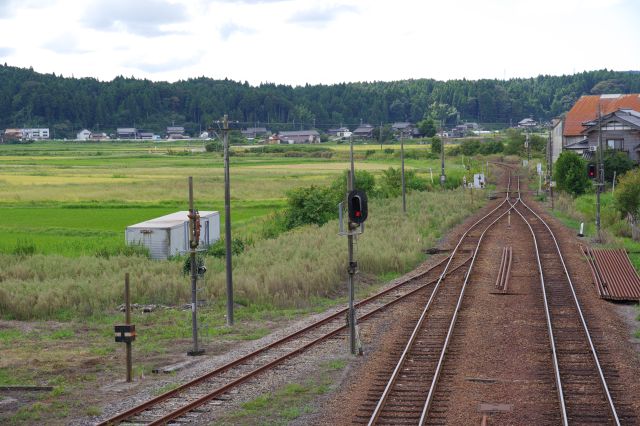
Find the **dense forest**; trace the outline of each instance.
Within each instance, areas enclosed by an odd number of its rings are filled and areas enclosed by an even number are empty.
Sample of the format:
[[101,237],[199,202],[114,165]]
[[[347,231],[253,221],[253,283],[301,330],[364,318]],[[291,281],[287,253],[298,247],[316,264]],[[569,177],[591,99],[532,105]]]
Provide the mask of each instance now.
[[584,94],[640,92],[640,74],[636,72],[593,71],[564,76],[539,76],[534,78],[501,80],[451,80],[446,82],[429,79],[421,79],[387,82],[366,82],[319,85],[291,86],[266,83],[256,86],[230,80],[218,80],[202,77],[170,83],[120,77],[106,83],[92,78],[69,78],[5,65],[0,65],[0,129],[15,127],[49,127],[57,137],[71,137],[82,128],[111,132],[117,127],[133,126],[150,131],[162,132],[168,124],[183,125],[192,135],[226,114],[240,126],[258,124],[274,129],[315,127],[321,129],[342,125],[354,126],[362,122],[372,123],[421,120],[433,105],[454,106],[458,113],[448,117],[448,124],[454,124],[457,120],[504,126],[527,117],[545,121],[568,110],[577,98]]

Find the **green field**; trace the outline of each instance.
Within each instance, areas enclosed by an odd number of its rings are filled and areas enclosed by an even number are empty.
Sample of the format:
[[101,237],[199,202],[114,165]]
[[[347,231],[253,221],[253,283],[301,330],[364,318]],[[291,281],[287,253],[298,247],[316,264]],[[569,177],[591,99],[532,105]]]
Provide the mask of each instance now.
[[[132,303],[162,305],[149,314],[136,309],[132,315],[139,336],[134,345],[135,376],[146,375],[146,385],[155,382],[151,368],[170,363],[190,346],[191,312],[183,308],[190,300],[189,278],[183,274],[184,257],[155,262],[135,251],[125,251],[124,234],[125,226],[187,208],[187,177],[194,176],[196,208],[224,212],[223,163],[220,153],[192,152],[186,142],[156,145],[136,143],[81,144],[64,142],[45,142],[28,145],[0,145],[0,354],[0,385],[51,384],[55,389],[12,413],[0,412],[0,424],[40,424],[54,418],[61,424],[82,416],[100,414],[103,403],[94,391],[97,383],[113,382],[122,377],[121,347],[113,341],[113,324],[122,322],[123,276],[130,272]],[[234,147],[231,162],[233,236],[245,240],[246,251],[232,258],[236,325],[228,327],[225,320],[225,259],[206,255],[207,274],[198,283],[204,306],[198,310],[202,345],[210,353],[219,353],[237,345],[238,340],[255,340],[310,312],[318,312],[345,302],[345,239],[337,235],[336,219],[322,226],[309,225],[265,238],[262,227],[274,222],[270,215],[287,207],[287,191],[300,187],[329,185],[349,167],[347,146],[325,144],[320,147],[296,147],[280,153],[259,152],[260,148]],[[366,232],[357,239],[358,277],[356,296],[359,300],[378,290],[384,282],[408,271],[425,259],[424,249],[431,247],[453,226],[486,202],[459,189],[442,191],[437,187],[439,159],[428,157],[427,145],[407,145],[407,167],[429,182],[429,167],[436,173],[433,190],[408,193],[406,214],[402,213],[400,198],[371,198]],[[356,168],[380,177],[390,167],[400,167],[399,146],[356,146]],[[464,173],[460,157],[446,163],[449,183],[455,187]],[[305,403],[306,383],[296,388],[296,402]],[[278,406],[280,400],[294,403],[288,392],[267,403]],[[276,408],[269,416],[275,420],[282,415]],[[254,416],[249,409],[242,418]],[[480,166],[472,162],[472,171]]]
[[[0,145],[0,253],[18,253],[26,247],[38,253],[71,256],[117,253],[124,250],[124,231],[126,226],[175,211],[187,209],[187,176],[193,176],[196,205],[200,210],[224,210],[223,162],[219,153],[191,152],[192,147],[201,148],[202,142],[146,143],[99,143],[84,144],[57,141],[20,145]],[[257,153],[260,148],[234,147],[235,155],[231,157],[232,209],[232,224],[235,235],[253,240],[264,219],[285,206],[285,191],[301,186],[328,184],[348,167],[348,146],[331,144],[332,158],[290,157]],[[384,145],[383,152],[378,145],[360,145],[355,146],[358,168],[377,174],[390,167],[399,167],[399,145]],[[440,165],[437,159],[406,158],[406,167],[415,169],[430,180],[429,167],[433,170],[436,183]],[[407,158],[425,156],[428,145],[406,144]],[[448,177],[459,179],[462,172],[461,162],[448,164]]]

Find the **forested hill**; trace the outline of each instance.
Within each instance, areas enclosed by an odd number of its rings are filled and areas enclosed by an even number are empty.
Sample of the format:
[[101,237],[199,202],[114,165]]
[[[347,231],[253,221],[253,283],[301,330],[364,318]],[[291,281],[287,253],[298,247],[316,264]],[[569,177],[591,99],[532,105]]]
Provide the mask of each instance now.
[[256,86],[229,80],[215,80],[203,77],[172,83],[118,77],[108,83],[89,78],[68,78],[5,65],[0,67],[0,128],[41,126],[53,128],[59,137],[72,136],[81,128],[110,132],[117,127],[132,126],[152,131],[163,131],[168,124],[183,125],[190,132],[196,132],[227,113],[231,120],[264,125],[277,130],[288,126],[280,123],[295,123],[295,128],[316,126],[321,129],[340,125],[354,125],[364,121],[372,124],[397,121],[419,121],[434,102],[452,105],[457,109],[460,120],[508,124],[530,116],[540,120],[547,120],[564,112],[583,94],[640,92],[640,74],[635,72],[591,71],[568,76],[540,76],[533,78],[504,80],[453,80],[444,82],[430,79],[405,80],[392,82],[348,83],[295,87],[267,83]]

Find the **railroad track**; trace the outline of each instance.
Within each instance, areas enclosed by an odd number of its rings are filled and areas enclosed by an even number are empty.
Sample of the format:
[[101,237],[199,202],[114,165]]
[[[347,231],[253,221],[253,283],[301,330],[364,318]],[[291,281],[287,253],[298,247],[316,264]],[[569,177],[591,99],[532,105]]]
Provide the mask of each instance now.
[[381,423],[386,424],[422,424],[433,395],[431,391],[426,395],[427,390],[434,389],[442,369],[442,364],[450,342],[469,278],[485,233],[499,220],[509,213],[512,208],[508,201],[511,183],[510,175],[505,197],[503,202],[465,231],[452,253],[449,262],[461,254],[457,251],[462,247],[472,250],[471,264],[462,274],[443,276],[439,279],[415,324],[406,343],[393,349],[392,359],[397,359],[396,365],[390,365],[387,371],[392,371],[390,376],[384,372],[368,395],[368,400],[356,418],[370,425]]
[[586,320],[555,235],[546,222],[519,196],[513,206],[515,211],[528,226],[535,245],[540,283],[545,305],[545,315],[552,355],[552,359],[562,423],[566,426],[570,423],[614,424],[620,425],[620,419]]
[[[534,244],[553,366],[553,375],[562,424],[621,424],[613,397],[581,307],[555,235],[543,219],[525,203],[520,194],[519,176],[516,189],[507,186],[505,200],[509,207],[488,225],[477,240],[471,263],[461,284],[450,283],[449,291],[441,293],[439,299],[448,299],[448,308],[436,307],[434,296],[439,288],[436,284],[431,297],[391,375],[368,420],[368,424],[420,424],[441,422],[444,417],[441,411],[447,404],[446,392],[436,396],[436,391],[465,290],[470,275],[485,232],[512,210],[529,228]],[[436,398],[445,398],[438,404],[437,412],[430,413]],[[636,421],[632,416],[624,417],[625,422]],[[425,328],[424,318],[428,314],[430,320]],[[518,195],[513,202],[509,199],[512,193]],[[458,295],[455,307],[451,308],[456,297],[451,295]],[[481,422],[488,421],[486,414]]]
[[[172,390],[147,401],[104,421],[99,425],[109,425],[123,423],[148,424],[163,424],[192,416],[206,404],[213,400],[223,400],[229,391],[294,357],[317,344],[339,335],[347,330],[345,322],[347,309],[345,308],[287,336],[205,374]],[[419,294],[449,275],[459,273],[471,259],[463,250],[459,250],[455,260],[449,255],[432,267],[423,272],[414,275],[356,304],[358,317],[358,321],[363,322],[393,305]]]

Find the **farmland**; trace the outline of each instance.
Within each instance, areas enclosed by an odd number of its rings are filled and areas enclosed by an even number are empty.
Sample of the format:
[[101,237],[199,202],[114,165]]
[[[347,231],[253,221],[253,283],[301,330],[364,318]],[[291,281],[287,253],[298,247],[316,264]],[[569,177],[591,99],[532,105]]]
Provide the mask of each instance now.
[[[223,162],[219,153],[193,152],[186,142],[158,147],[132,143],[87,144],[48,142],[22,146],[0,145],[0,337],[0,385],[29,384],[54,384],[54,391],[37,404],[26,405],[8,418],[15,423],[33,423],[54,416],[62,423],[70,416],[94,415],[100,412],[98,400],[77,399],[83,390],[121,375],[116,346],[112,341],[112,324],[121,321],[122,283],[124,272],[132,274],[132,302],[164,306],[150,314],[132,313],[141,335],[135,345],[136,375],[148,375],[152,367],[172,361],[187,348],[190,336],[190,312],[181,308],[190,298],[188,280],[182,273],[182,259],[152,261],[135,252],[126,252],[124,229],[128,225],[174,211],[187,209],[187,176],[194,176],[196,206],[202,210],[223,210]],[[244,253],[233,258],[237,325],[231,328],[225,326],[224,288],[225,284],[224,259],[207,257],[208,272],[201,284],[207,305],[199,311],[203,344],[211,351],[221,351],[240,340],[256,340],[294,318],[344,302],[344,240],[336,234],[336,220],[322,226],[308,226],[266,239],[262,231],[274,213],[286,208],[286,192],[292,188],[328,185],[349,166],[346,146],[329,146],[330,158],[310,155],[263,154],[236,147],[231,161],[233,233],[248,244]],[[371,293],[386,281],[410,270],[425,258],[423,250],[434,245],[443,234],[484,202],[477,197],[474,205],[463,191],[433,191],[409,193],[407,216],[403,215],[398,198],[372,199],[367,229],[357,252],[362,273],[356,294],[359,298]],[[357,170],[367,170],[377,177],[390,167],[399,167],[398,146],[375,147],[356,145]],[[438,159],[426,159],[427,145],[409,145],[406,165],[430,183],[429,167],[433,168],[437,182]],[[459,158],[446,165],[451,182],[460,182],[463,169]]]
[[[194,176],[197,207],[202,210],[223,210],[223,171],[221,155],[214,153],[191,153],[188,143],[154,146],[132,143],[87,144],[49,142],[23,146],[9,145],[0,147],[0,253],[12,253],[20,244],[35,247],[35,252],[45,254],[54,253],[69,256],[92,255],[99,251],[116,252],[124,246],[124,227],[143,220],[186,208],[187,176]],[[284,206],[286,191],[295,187],[327,184],[347,167],[347,146],[332,146],[334,159],[326,159],[252,155],[232,157],[232,216],[234,230],[243,235],[252,235],[262,218]],[[358,164],[358,168],[376,172],[399,164],[392,154],[376,154],[377,158]],[[438,172],[438,160],[408,160],[407,165],[425,173],[427,166]],[[356,146],[357,156],[373,149],[369,145]],[[385,145],[385,150],[394,150],[397,157],[398,147]],[[424,151],[427,145],[416,145],[411,149]],[[450,174],[459,174],[461,170],[453,170]]]

